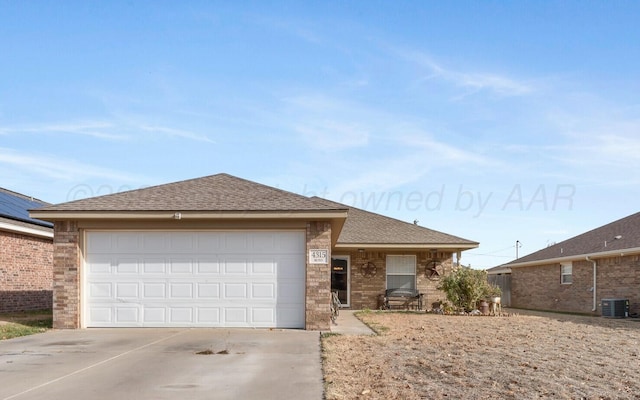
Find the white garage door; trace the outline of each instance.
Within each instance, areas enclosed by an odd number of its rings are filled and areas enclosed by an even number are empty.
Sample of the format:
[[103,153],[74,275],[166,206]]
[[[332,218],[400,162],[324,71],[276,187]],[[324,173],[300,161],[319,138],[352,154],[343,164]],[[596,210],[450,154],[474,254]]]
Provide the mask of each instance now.
[[85,269],[83,291],[83,325],[87,327],[264,327],[303,328],[305,320],[305,237],[303,232],[88,232],[86,238]]

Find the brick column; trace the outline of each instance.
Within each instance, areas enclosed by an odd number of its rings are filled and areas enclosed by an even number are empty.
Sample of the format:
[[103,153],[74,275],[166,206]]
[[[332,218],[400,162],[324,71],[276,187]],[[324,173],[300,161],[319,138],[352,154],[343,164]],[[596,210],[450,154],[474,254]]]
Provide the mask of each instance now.
[[[331,279],[330,265],[331,259],[331,223],[322,221],[312,221],[307,223],[306,244],[307,253],[306,258],[306,318],[305,329],[310,330],[330,330],[330,301]],[[309,264],[308,255],[310,249],[322,249],[328,251],[328,264]]]
[[76,221],[57,221],[54,225],[53,285],[53,327],[57,329],[76,329],[80,327],[80,295],[79,280],[80,258],[78,225]]

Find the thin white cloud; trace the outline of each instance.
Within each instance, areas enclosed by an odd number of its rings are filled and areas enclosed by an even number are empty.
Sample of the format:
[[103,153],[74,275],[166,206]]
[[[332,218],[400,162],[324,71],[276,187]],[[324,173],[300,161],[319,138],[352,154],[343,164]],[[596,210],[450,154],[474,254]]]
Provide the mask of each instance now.
[[138,128],[147,132],[154,132],[163,134],[168,136],[209,143],[214,143],[216,142],[205,135],[199,134],[192,132],[183,130],[160,126],[146,125],[142,125]]
[[119,182],[129,182],[138,180],[138,178],[129,173],[119,171],[88,164],[78,162],[64,158],[53,157],[48,155],[34,154],[30,154],[7,148],[0,148],[0,164],[4,164],[10,168],[22,171],[30,171],[35,174],[53,179],[75,182],[83,181],[89,179],[102,179]]
[[[194,141],[212,143],[216,143],[211,139],[205,135],[189,131],[165,126],[147,124],[134,121],[129,121],[117,119],[111,122],[103,121],[89,121],[49,123],[26,125],[4,126],[0,126],[0,135],[23,134],[69,134],[93,137],[99,139],[120,141],[127,140],[132,140],[135,132],[151,132],[160,134],[171,137],[177,137]],[[117,133],[112,132],[127,132],[127,134]]]
[[522,96],[533,92],[534,88],[528,83],[495,73],[489,72],[473,72],[456,70],[452,68],[447,68],[436,62],[430,57],[423,53],[416,51],[399,50],[397,53],[410,62],[414,63],[425,69],[425,74],[422,80],[425,81],[435,79],[439,79],[450,83],[457,87],[463,88],[467,91],[457,98],[464,97],[482,91],[488,91],[501,96]]
[[323,150],[342,150],[359,147],[368,146],[372,127],[372,112],[352,103],[339,99],[322,96],[307,95],[284,99],[285,108],[284,112],[286,116],[283,119],[290,129],[298,133],[310,145]]
[[432,157],[441,161],[445,161],[452,164],[463,163],[473,164],[475,166],[484,166],[497,165],[498,161],[486,157],[476,152],[466,150],[458,146],[454,146],[444,142],[435,139],[430,135],[413,128],[414,132],[397,137],[397,140],[406,146],[417,147],[429,152]]
[[109,140],[126,140],[129,136],[111,133],[116,127],[112,123],[101,121],[79,121],[81,122],[59,123],[49,123],[33,125],[11,126],[0,127],[0,135],[18,134],[22,133],[39,134],[45,133],[62,134],[70,134],[86,136]]

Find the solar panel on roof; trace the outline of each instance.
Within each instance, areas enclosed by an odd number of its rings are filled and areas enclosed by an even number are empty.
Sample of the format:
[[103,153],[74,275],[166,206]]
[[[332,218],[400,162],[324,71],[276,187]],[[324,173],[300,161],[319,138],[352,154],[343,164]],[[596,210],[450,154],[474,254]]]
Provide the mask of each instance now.
[[13,194],[0,191],[0,216],[26,222],[49,227],[53,226],[51,223],[44,221],[32,218],[29,215],[28,210],[41,207],[46,204],[34,200],[30,200]]

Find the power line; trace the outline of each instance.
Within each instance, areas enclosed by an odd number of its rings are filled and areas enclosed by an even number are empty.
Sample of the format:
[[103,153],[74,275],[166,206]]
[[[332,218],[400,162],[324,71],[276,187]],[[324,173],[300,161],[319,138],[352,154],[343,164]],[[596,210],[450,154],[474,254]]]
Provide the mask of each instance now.
[[[492,256],[493,254],[509,250],[513,249],[516,246],[510,246],[502,249],[484,253],[474,253],[466,252],[465,254],[469,255],[488,256]],[[497,257],[511,257],[509,256],[494,256]]]

